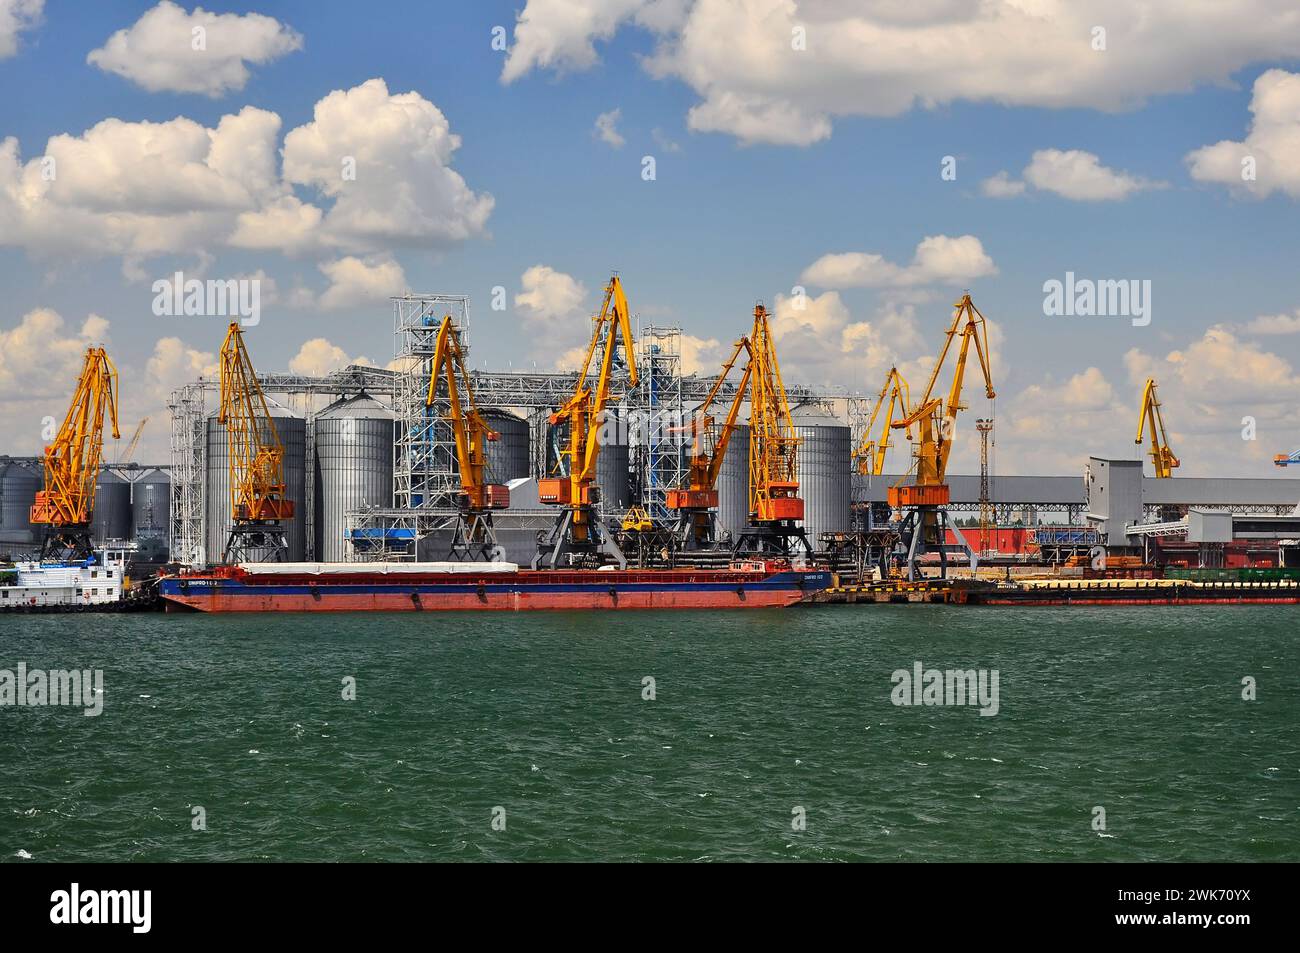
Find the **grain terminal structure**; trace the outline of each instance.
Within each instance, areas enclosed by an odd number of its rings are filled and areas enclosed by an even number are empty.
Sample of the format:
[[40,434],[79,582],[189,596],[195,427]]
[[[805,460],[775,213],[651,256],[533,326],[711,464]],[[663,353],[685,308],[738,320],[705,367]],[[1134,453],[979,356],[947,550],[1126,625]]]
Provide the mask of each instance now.
[[[464,334],[471,330],[466,296],[407,295],[393,299],[396,370],[354,365],[321,377],[284,374],[259,374],[262,389],[276,404],[276,426],[282,425],[290,496],[300,502],[290,529],[291,558],[328,561],[435,559],[458,514],[450,502],[458,483],[450,429],[442,425],[442,407],[425,407],[434,330],[444,314],[452,314]],[[631,437],[610,440],[600,458],[597,479],[610,519],[636,504],[658,514],[665,489],[684,476],[686,456],[649,422],[687,415],[708,393],[714,377],[681,373],[679,329],[656,327],[637,332],[642,381],[636,388],[616,372],[610,383]],[[556,455],[547,417],[573,393],[575,373],[471,371],[477,401],[500,438],[487,447],[490,480],[511,486],[511,506],[496,516],[509,558],[521,560],[553,519],[554,511],[537,501],[536,479],[548,473]],[[872,401],[831,388],[787,384],[797,432],[800,492],[805,504],[805,524],[811,541],[852,532],[873,504],[882,505],[898,476],[861,477],[851,456]],[[169,541],[173,560],[192,566],[220,561],[226,519],[224,442],[212,418],[217,382],[200,379],[173,392]],[[1203,480],[1177,478],[1143,481],[1137,523],[1209,506],[1235,511],[1287,515],[1300,499],[1300,480]],[[1081,476],[994,477],[990,505],[999,522],[1036,522],[1041,515],[1083,527],[1091,510]],[[748,427],[737,426],[717,482],[719,531],[735,538],[748,522]],[[980,476],[950,476],[952,511],[964,514],[980,512]],[[1132,545],[1126,534],[1098,519],[1093,525]],[[736,393],[730,382],[720,391],[723,400]]]

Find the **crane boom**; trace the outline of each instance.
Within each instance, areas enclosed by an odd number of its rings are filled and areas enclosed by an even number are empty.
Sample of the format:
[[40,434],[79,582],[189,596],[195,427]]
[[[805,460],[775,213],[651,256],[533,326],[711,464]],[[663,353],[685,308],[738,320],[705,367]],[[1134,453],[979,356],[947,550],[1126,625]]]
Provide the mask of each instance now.
[[[561,451],[560,474],[540,480],[538,485],[540,502],[564,507],[548,539],[540,545],[534,568],[544,556],[553,567],[564,553],[590,555],[601,549],[613,554],[622,566],[627,563],[593,508],[600,501],[593,485],[601,447],[600,432],[607,406],[618,398],[611,397],[611,380],[620,348],[628,371],[628,387],[636,387],[638,378],[629,308],[620,277],[614,273],[605,288],[601,309],[593,320],[592,336],[576,380],[573,395],[548,419],[552,426],[566,424],[568,429],[567,446]],[[598,351],[601,357],[594,385],[588,379]]]
[[800,441],[795,432],[785,389],[782,381],[766,309],[760,304],[755,307],[751,338],[752,344],[750,476],[750,517],[761,523],[803,519],[803,500],[799,498],[797,451]]
[[499,436],[479,411],[473,392],[472,380],[466,368],[460,335],[450,315],[445,315],[437,335],[425,407],[433,407],[438,397],[441,384],[445,386],[448,410],[444,415],[453,431],[461,489],[458,499],[459,518],[448,555],[457,559],[502,559],[505,553],[497,544],[490,511],[509,507],[509,489],[505,485],[489,483],[487,479],[487,444],[498,440]]
[[225,556],[229,562],[259,553],[279,561],[287,547],[279,521],[292,518],[295,504],[287,498],[284,474],[284,448],[245,346],[240,325],[232,321],[220,351],[220,403],[217,421],[226,429],[232,525]]
[[[473,392],[471,378],[466,369],[459,333],[448,314],[443,320],[437,335],[426,406],[434,406],[440,380],[445,382],[450,408],[447,418],[452,427],[463,494],[471,509],[502,508],[499,502],[502,493],[509,493],[504,485],[488,483],[485,476],[487,463],[486,444],[499,440],[499,434],[493,430],[479,411]],[[465,401],[460,398],[463,386]]]
[[1157,385],[1154,379],[1148,377],[1144,386],[1139,410],[1137,434],[1134,443],[1140,445],[1143,441],[1145,431],[1149,431],[1150,443],[1150,453],[1157,478],[1171,478],[1173,469],[1180,466],[1180,462],[1170,449],[1167,435],[1160,408],[1161,404],[1157,396]]
[[[688,429],[691,434],[691,454],[682,487],[669,490],[665,499],[666,508],[679,511],[674,536],[683,547],[702,547],[715,541],[715,511],[720,501],[716,484],[748,390],[753,370],[753,351],[749,338],[741,336],[706,397],[696,410]],[[721,428],[715,434],[714,419],[708,412],[743,351],[749,357]]]
[[[940,559],[940,576],[946,575],[948,550],[960,548],[967,553],[972,569],[977,565],[978,556],[966,542],[959,528],[949,520],[946,507],[950,500],[950,489],[946,482],[946,471],[952,447],[957,413],[966,408],[962,396],[970,349],[974,347],[982,374],[987,398],[992,401],[996,396],[990,368],[987,321],[973,303],[968,293],[954,305],[954,316],[922,397],[902,419],[891,422],[892,429],[918,428],[918,438],[914,443],[914,482],[907,485],[905,474],[888,492],[889,506],[905,511],[899,524],[900,537],[906,540],[907,578],[915,579],[919,571],[919,557],[928,551],[938,551]],[[961,338],[952,379],[946,398],[934,394],[954,339]],[[952,531],[959,545],[955,546],[947,542],[947,530]]]
[[[945,489],[946,467],[951,452],[956,414],[967,407],[961,400],[970,347],[974,346],[985,385],[986,397],[991,400],[996,398],[990,370],[986,320],[966,293],[955,305],[955,314],[923,395],[910,414],[892,424],[893,429],[909,428],[914,425],[920,425],[920,444],[916,452],[916,487]],[[953,341],[958,335],[962,338],[947,401],[932,396]],[[932,500],[942,494],[930,493]]]
[[802,527],[804,505],[799,493],[797,453],[801,440],[796,434],[779,366],[767,311],[761,303],[754,308],[754,320],[749,338],[751,346],[750,369],[749,525],[736,544],[736,551],[773,552],[787,558],[797,550],[807,555],[812,549]]
[[144,428],[148,423],[150,418],[146,415],[139,422],[132,436],[124,450],[119,453],[116,464],[120,465],[129,463],[134,453],[142,435]]
[[[860,446],[852,452],[852,457],[858,461],[858,473],[865,476],[883,474],[887,451],[890,445],[889,439],[895,414],[899,410],[905,418],[910,412],[910,390],[906,381],[896,367],[891,367],[864,430]],[[882,409],[887,407],[880,431],[880,437],[876,437],[876,423]]]
[[51,527],[42,549],[44,555],[59,551],[71,557],[89,556],[90,552],[89,525],[93,515],[96,483],[100,470],[105,412],[110,417],[113,439],[120,439],[118,420],[118,373],[103,347],[91,347],[87,351],[70,406],[54,440],[43,452],[44,486],[36,495],[30,513],[31,523]]

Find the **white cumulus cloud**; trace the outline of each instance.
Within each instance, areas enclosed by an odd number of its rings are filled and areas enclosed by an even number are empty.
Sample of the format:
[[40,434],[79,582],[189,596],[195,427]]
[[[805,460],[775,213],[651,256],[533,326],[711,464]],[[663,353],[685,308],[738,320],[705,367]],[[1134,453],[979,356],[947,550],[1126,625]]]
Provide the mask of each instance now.
[[617,131],[616,125],[621,118],[621,108],[615,109],[599,114],[595,121],[593,134],[600,140],[615,148],[621,148],[627,140]]
[[[963,101],[1047,108],[1084,108],[1112,111],[1135,108],[1151,96],[1189,91],[1202,84],[1227,84],[1235,72],[1252,63],[1289,59],[1300,46],[1300,18],[1295,18],[1292,0],[1239,0],[1233,4],[1189,3],[1184,0],[1095,0],[1086,4],[1057,0],[931,0],[909,3],[887,0],[528,0],[520,14],[501,80],[512,83],[536,68],[566,72],[592,68],[599,60],[597,46],[628,25],[651,31],[655,49],[641,60],[652,76],[682,80],[700,97],[686,117],[691,130],[724,132],[745,142],[808,145],[830,136],[834,118],[848,116],[888,117]],[[1093,28],[1101,23],[1106,29],[1106,50],[1093,49]]]
[[1106,201],[1123,200],[1135,192],[1168,187],[1167,183],[1155,181],[1104,166],[1096,154],[1080,150],[1045,149],[1034,152],[1022,174],[1024,180],[1012,180],[1004,170],[981,182],[981,191],[990,198],[1009,198],[1024,194],[1028,185],[1039,191],[1050,192],[1075,201]]
[[1300,197],[1300,167],[1295,160],[1300,147],[1300,75],[1273,68],[1255,80],[1250,108],[1253,118],[1247,135],[1243,141],[1226,140],[1194,150],[1185,157],[1191,176],[1198,181],[1221,184],[1261,197],[1280,191],[1294,198]]
[[522,291],[514,296],[514,308],[528,321],[545,323],[572,322],[575,317],[584,317],[583,305],[587,295],[586,287],[572,276],[546,265],[539,264],[528,268],[521,277]]
[[[140,275],[148,258],[188,249],[196,253],[227,247],[321,256],[384,253],[398,247],[442,248],[483,234],[494,199],[472,191],[449,163],[460,141],[439,109],[416,93],[390,94],[384,81],[376,78],[349,90],[334,91],[316,104],[313,121],[289,131],[280,145],[280,116],[252,106],[222,117],[212,128],[182,116],[160,123],[106,119],[82,133],[52,135],[43,153],[24,161],[16,138],[0,139],[0,244],[21,247],[39,257],[122,255],[130,259],[128,273]],[[295,187],[316,193],[302,199]]]
[[269,16],[253,13],[244,15],[212,13],[196,6],[191,13],[169,0],[164,0],[143,14],[136,23],[113,34],[104,45],[87,55],[87,62],[103,70],[121,76],[150,92],[196,93],[215,97],[244,88],[250,75],[247,64],[263,64],[303,48],[303,39],[296,31]]
[[329,280],[329,286],[319,297],[317,304],[321,309],[332,310],[371,306],[391,296],[404,293],[407,289],[406,277],[400,264],[389,256],[370,257],[365,259],[349,256],[338,260],[322,263],[318,266]]
[[289,364],[290,371],[296,374],[311,376],[323,376],[350,365],[374,366],[367,357],[349,357],[346,351],[321,336],[304,342]]
[[0,0],[0,60],[13,56],[17,53],[19,34],[34,27],[40,20],[45,0]]
[[935,283],[958,283],[974,278],[997,274],[997,268],[977,237],[970,235],[954,237],[940,235],[925,237],[917,246],[911,264],[900,265],[889,261],[879,254],[860,252],[836,253],[824,255],[805,269],[801,281],[828,288],[868,287],[883,288],[912,287]]

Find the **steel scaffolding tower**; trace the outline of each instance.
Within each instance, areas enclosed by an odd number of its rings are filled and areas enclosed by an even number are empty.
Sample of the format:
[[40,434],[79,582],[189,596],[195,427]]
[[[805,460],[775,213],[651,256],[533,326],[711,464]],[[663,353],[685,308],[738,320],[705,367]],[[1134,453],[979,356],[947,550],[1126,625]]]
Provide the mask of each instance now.
[[681,486],[685,472],[685,456],[683,444],[683,380],[681,372],[681,329],[676,327],[650,327],[640,330],[642,379],[629,396],[638,444],[636,448],[637,482],[641,490],[641,504],[656,525],[667,526],[675,520],[677,514],[666,507],[666,491]]
[[206,390],[215,388],[215,381],[210,388],[203,381],[187,385],[173,392],[167,405],[171,415],[171,493],[169,540],[171,560],[189,565],[203,565],[206,561],[204,491],[205,485],[204,476],[206,457]]
[[395,360],[401,371],[397,376],[393,405],[396,421],[394,445],[394,498],[397,509],[415,509],[451,506],[460,485],[456,470],[454,433],[446,418],[449,412],[445,398],[440,398],[431,406],[426,406],[432,359],[434,355],[438,328],[444,316],[450,314],[463,342],[468,338],[468,295],[419,294],[394,297]]

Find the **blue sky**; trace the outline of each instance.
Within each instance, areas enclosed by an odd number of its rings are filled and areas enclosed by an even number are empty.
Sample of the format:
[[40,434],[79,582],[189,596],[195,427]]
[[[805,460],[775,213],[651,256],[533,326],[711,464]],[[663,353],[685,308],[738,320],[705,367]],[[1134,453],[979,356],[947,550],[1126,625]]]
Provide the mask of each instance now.
[[[888,115],[859,115],[833,106],[830,137],[804,144],[744,140],[740,134],[692,129],[688,115],[704,94],[679,75],[653,76],[645,65],[664,39],[626,19],[590,41],[598,59],[590,64],[558,55],[503,83],[504,53],[490,47],[492,27],[504,26],[516,45],[517,3],[205,3],[208,12],[271,16],[302,36],[302,49],[249,65],[247,84],[217,96],[153,90],[87,63],[87,54],[155,8],[155,2],[47,0],[38,22],[18,34],[16,55],[0,60],[0,140],[15,136],[23,163],[41,157],[51,136],[79,136],[103,119],[163,123],[182,116],[209,128],[248,105],[279,115],[283,134],[311,121],[318,100],[381,77],[392,95],[413,91],[439,109],[461,143],[448,162],[473,193],[494,202],[482,231],[461,241],[408,240],[321,253],[178,243],[174,255],[137,256],[126,268],[121,248],[66,252],[55,242],[0,236],[1,334],[41,308],[58,312],[70,337],[90,312],[105,318],[126,401],[163,337],[201,354],[220,346],[222,319],[155,317],[150,282],[179,268],[216,277],[264,272],[280,291],[248,341],[261,368],[284,370],[307,339],[324,338],[341,352],[382,363],[391,357],[390,310],[382,295],[341,306],[288,306],[288,290],[299,286],[318,300],[329,284],[318,264],[348,254],[397,262],[409,289],[472,295],[474,364],[548,367],[581,337],[581,316],[489,310],[491,288],[503,285],[513,303],[526,270],[542,264],[583,284],[589,309],[611,268],[621,271],[634,309],[657,323],[676,322],[703,342],[728,340],[744,329],[756,298],[772,303],[802,282],[814,298],[834,292],[849,324],[870,324],[871,353],[844,353],[838,325],[826,333],[826,360],[804,359],[808,348],[792,345],[787,377],[874,392],[892,359],[925,367],[963,287],[1000,330],[994,364],[1001,421],[999,464],[1003,471],[1072,470],[1081,452],[1131,452],[1136,400],[1134,348],[1165,374],[1166,413],[1187,471],[1277,475],[1267,460],[1300,441],[1294,418],[1298,334],[1252,335],[1241,328],[1259,316],[1295,314],[1296,197],[1282,186],[1261,198],[1191,174],[1185,157],[1208,144],[1246,137],[1255,79],[1298,64],[1267,49],[1243,52],[1223,85],[1189,71],[1186,92],[1153,92],[1127,111],[1016,102],[1014,93],[945,101]],[[861,251],[906,266],[922,238],[975,236],[997,272],[886,287],[814,287],[800,275],[825,254]],[[1083,150],[1108,170],[1159,183],[1116,200],[1079,200],[1040,187],[1003,200],[985,195],[980,183],[1002,170],[1017,178],[1038,150]],[[1151,280],[1153,322],[1137,328],[1124,318],[1050,318],[1042,314],[1043,283],[1070,270],[1082,277]],[[39,396],[14,368],[0,364],[0,414],[8,452],[34,452],[34,398],[61,415],[67,354],[50,368],[48,393]],[[1256,393],[1232,375],[1232,348],[1267,370]],[[593,133],[597,115],[616,109],[623,147],[613,148]],[[1067,387],[1073,377],[1084,390],[1101,379],[1107,391],[1083,411]],[[150,405],[174,368],[129,404],[132,413],[160,412]],[[1250,445],[1237,435],[1244,414],[1259,418],[1259,440]],[[1227,353],[1204,335],[1216,325],[1233,327]],[[939,164],[956,156],[957,180],[942,181]],[[643,155],[656,158],[657,179],[640,178]],[[165,448],[165,429],[150,429],[155,453]],[[533,2],[523,14],[539,21],[549,5]]]

